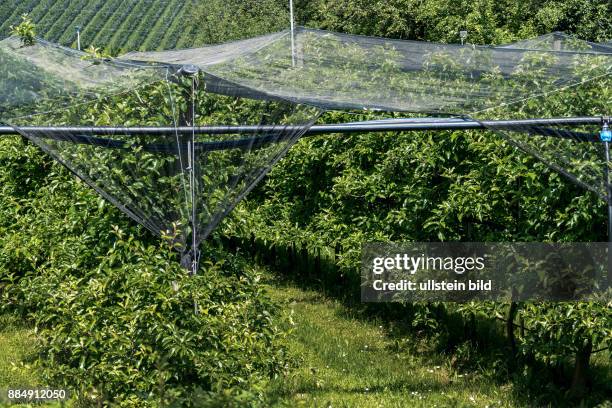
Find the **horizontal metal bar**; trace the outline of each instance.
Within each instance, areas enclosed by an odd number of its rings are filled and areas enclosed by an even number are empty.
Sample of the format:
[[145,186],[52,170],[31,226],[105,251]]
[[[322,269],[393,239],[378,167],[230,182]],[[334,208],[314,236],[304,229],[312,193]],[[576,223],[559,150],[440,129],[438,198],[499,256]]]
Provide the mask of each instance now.
[[450,130],[488,129],[486,128],[512,128],[536,126],[574,125],[595,124],[601,124],[602,117],[573,117],[571,118],[557,118],[541,119],[480,121],[468,120],[461,121],[457,120],[439,121],[434,121],[430,122],[420,121],[410,122],[405,119],[398,119],[397,122],[391,121],[382,123],[378,122],[353,124],[315,125],[306,133],[311,134],[340,133],[371,132],[398,131]]
[[[501,129],[505,128],[539,126],[601,124],[602,117],[572,117],[570,118],[557,118],[514,120],[478,121],[470,120],[439,120],[425,121],[421,118],[414,121],[407,119],[388,120],[383,122],[379,121],[312,126],[305,135],[315,135],[335,133],[353,133],[399,131],[452,130],[497,128]],[[149,135],[153,136],[178,134],[185,135],[194,133],[199,134],[259,134],[299,132],[302,126],[294,126],[262,125],[264,126],[222,126],[186,127],[87,127],[73,126],[69,127],[37,126],[24,126],[19,128],[23,133],[34,134],[53,134],[104,135],[108,136],[119,135]],[[13,127],[7,126],[0,126],[0,135],[13,135],[17,133]]]

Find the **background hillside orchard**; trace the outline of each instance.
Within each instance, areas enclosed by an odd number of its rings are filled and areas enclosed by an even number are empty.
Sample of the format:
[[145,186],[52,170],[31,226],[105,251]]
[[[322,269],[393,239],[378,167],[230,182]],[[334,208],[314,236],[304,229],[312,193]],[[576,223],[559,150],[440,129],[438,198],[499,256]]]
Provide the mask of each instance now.
[[[93,45],[104,48],[113,55],[128,51],[182,48],[242,38],[285,29],[288,25],[287,1],[283,0],[88,0],[0,0],[0,37],[9,34],[9,26],[18,23],[22,13],[28,13],[36,24],[38,33],[45,39],[76,48],[76,25],[81,27],[81,39],[83,48]],[[603,41],[612,37],[612,28],[609,22],[612,6],[608,0],[534,0],[530,1],[500,0],[455,1],[451,0],[337,0],[295,0],[297,23],[310,27],[350,33],[416,40],[459,42],[458,34],[459,30],[469,30],[469,42],[480,44],[499,44],[555,31],[566,31],[586,40]]]
[[[205,244],[205,260],[199,278],[186,277],[167,241],[155,239],[26,141],[16,138],[0,138],[0,310],[0,337],[3,321],[25,321],[37,331],[35,367],[45,383],[69,386],[86,402],[109,402],[125,406],[192,405],[203,401],[211,405],[267,405],[265,387],[270,378],[283,379],[300,360],[288,355],[287,328],[277,302],[268,297],[255,261],[277,269],[290,279],[341,299],[359,318],[384,319],[385,329],[394,333],[391,358],[404,354],[406,339],[419,338],[437,356],[448,356],[450,370],[473,370],[501,384],[512,383],[522,399],[541,405],[604,404],[612,398],[609,348],[612,341],[611,305],[585,303],[567,304],[520,303],[365,305],[359,304],[359,256],[364,241],[606,241],[605,205],[594,194],[581,190],[531,157],[519,153],[502,138],[489,132],[447,131],[310,137],[299,142]],[[41,37],[75,47],[75,25],[81,26],[83,48],[92,45],[114,55],[133,50],[180,48],[253,36],[286,28],[288,16],[285,0],[103,0],[0,0],[0,37],[28,11]],[[612,3],[606,0],[533,1],[507,0],[462,2],[446,0],[296,0],[297,20],[301,25],[349,33],[457,43],[458,30],[469,30],[469,41],[486,44],[503,43],[560,30],[598,42],[612,38]],[[600,111],[612,105],[609,79],[537,101],[542,116],[552,115],[554,107],[565,106],[564,113]],[[128,121],[141,114],[130,105],[153,106],[156,100],[154,90],[107,101],[109,113]],[[373,119],[373,113],[327,112],[321,120],[336,122]],[[206,307],[206,313],[193,315],[193,300]],[[317,348],[317,337],[309,337],[311,351]]]

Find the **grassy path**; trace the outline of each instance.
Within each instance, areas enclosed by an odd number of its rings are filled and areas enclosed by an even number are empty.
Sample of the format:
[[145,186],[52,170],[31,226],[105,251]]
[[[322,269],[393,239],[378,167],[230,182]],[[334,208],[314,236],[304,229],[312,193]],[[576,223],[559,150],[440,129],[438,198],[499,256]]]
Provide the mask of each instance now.
[[384,328],[374,321],[368,322],[353,317],[350,311],[336,301],[324,298],[316,292],[304,291],[292,286],[275,285],[268,288],[272,296],[284,306],[285,311],[294,323],[294,330],[288,344],[290,353],[298,359],[298,366],[292,370],[288,376],[273,382],[270,395],[275,404],[283,406],[362,407],[481,407],[517,406],[508,401],[511,386],[502,386],[474,373],[459,373],[453,370],[447,358],[429,354],[425,357],[417,344],[400,344],[388,336]]

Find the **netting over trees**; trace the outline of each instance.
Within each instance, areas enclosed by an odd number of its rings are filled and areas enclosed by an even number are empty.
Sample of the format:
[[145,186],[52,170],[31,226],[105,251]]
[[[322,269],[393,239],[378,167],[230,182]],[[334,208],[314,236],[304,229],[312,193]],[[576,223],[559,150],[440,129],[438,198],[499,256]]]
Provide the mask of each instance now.
[[498,47],[501,48],[509,48],[531,50],[564,51],[575,52],[602,53],[612,53],[611,46],[612,42],[608,43],[598,43],[585,41],[574,36],[568,35],[562,32],[554,32],[533,38],[516,42]]
[[[197,245],[307,130],[323,109],[374,110],[470,117],[499,133],[517,147],[536,156],[556,170],[607,200],[605,167],[597,137],[598,124],[568,128],[563,120],[542,125],[493,126],[486,119],[516,119],[606,115],[612,102],[609,90],[612,71],[612,54],[604,44],[590,43],[556,33],[503,47],[466,46],[355,36],[301,28],[206,48],[146,53],[131,53],[115,60],[94,59],[86,54],[41,41],[30,47],[24,47],[13,37],[0,42],[0,118],[56,158],[123,211],[155,233],[173,235],[187,266],[197,260]],[[156,131],[146,130],[153,126],[164,127]],[[93,132],[87,127],[104,127]]]
[[[243,198],[309,127],[318,116],[319,109],[278,99],[253,99],[239,97],[226,82],[222,94],[209,92],[206,85],[206,74],[167,65],[153,65],[89,59],[87,54],[41,42],[33,47],[22,48],[14,38],[0,42],[0,56],[3,71],[0,88],[4,90],[1,103],[0,118],[67,167],[84,181],[128,215],[154,233],[172,235],[176,247],[183,252],[185,266],[192,267],[198,256],[194,250],[228,212]],[[152,134],[146,130],[137,136],[132,131],[135,127],[163,126],[165,131]],[[218,132],[207,133],[188,131],[192,126],[216,125]],[[247,126],[250,130],[247,134],[224,131],[227,126]],[[102,134],[87,131],[88,127],[104,127]]]
[[[562,88],[609,75],[611,68],[611,56],[606,54],[570,52],[558,52],[547,50],[430,43],[348,35],[298,27],[293,37],[290,31],[254,40],[241,41],[225,45],[195,49],[161,52],[147,52],[128,54],[131,59],[199,65],[217,77],[272,95],[327,108],[380,109],[384,110],[465,115],[557,91]],[[225,50],[232,50],[233,58],[216,60]]]
[[[197,49],[129,54],[130,59],[197,64],[218,77],[235,82],[250,90],[254,90],[327,109],[370,109],[469,116],[476,120],[606,115],[611,105],[609,90],[612,71],[612,49],[603,44],[584,41],[562,33],[554,33],[499,47],[444,44],[394,40],[341,34],[303,28],[298,28],[294,35],[289,31],[256,39]],[[493,129],[521,149],[539,158],[553,169],[569,177],[573,181],[605,198],[606,194],[603,155],[600,145],[584,142],[597,140],[598,125],[569,129],[562,122],[543,128],[520,126]],[[232,53],[232,59],[224,58],[230,49]]]

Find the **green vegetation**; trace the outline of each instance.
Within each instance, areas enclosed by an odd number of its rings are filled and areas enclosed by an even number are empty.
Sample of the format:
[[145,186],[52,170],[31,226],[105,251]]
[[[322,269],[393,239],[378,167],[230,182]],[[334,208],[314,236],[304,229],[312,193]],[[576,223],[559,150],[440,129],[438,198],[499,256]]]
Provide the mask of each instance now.
[[90,45],[89,47],[84,50],[87,55],[83,57],[81,57],[85,60],[98,60],[111,57],[98,48],[93,46],[94,45]]
[[398,327],[388,325],[384,320],[364,319],[363,315],[315,291],[302,290],[290,285],[277,285],[270,290],[281,303],[293,322],[293,332],[288,343],[290,356],[297,360],[295,368],[286,376],[272,383],[269,391],[271,403],[286,406],[305,406],[396,407],[497,406],[502,407],[521,406],[508,397],[512,392],[512,383],[497,384],[492,373],[458,369],[453,363],[457,358],[437,353],[428,346],[425,338],[414,336],[397,336]]
[[194,14],[190,16],[191,26],[191,40],[184,38],[179,44],[179,48],[196,44],[214,43],[252,37],[266,33],[280,31],[288,28],[289,15],[287,2],[276,0],[209,0],[197,2],[194,8]]
[[[513,381],[500,370],[499,355],[469,366],[469,348],[465,344],[453,353],[441,353],[428,337],[418,332],[407,332],[401,323],[374,317],[313,290],[302,289],[282,277],[266,273],[265,278],[269,283],[263,288],[283,310],[286,328],[291,333],[285,340],[289,364],[284,375],[262,387],[267,406],[359,406],[399,407],[408,405],[418,407],[475,406],[524,407],[532,406],[525,390],[525,381]],[[11,315],[4,315],[0,343],[0,388],[16,384],[33,385],[41,383],[38,374],[32,364],[36,345],[34,332]],[[610,379],[610,373],[605,371],[605,358],[594,362],[600,376],[597,382],[603,384]]]
[[[214,1],[190,0],[92,0],[85,2],[81,0],[0,0],[0,37],[9,34],[11,25],[19,24],[21,14],[28,13],[37,26],[39,34],[46,39],[76,48],[76,26],[81,26],[81,41],[83,49],[93,44],[114,55],[127,51],[181,48],[247,37],[288,28],[288,8],[286,0]],[[607,0],[535,0],[527,2],[485,0],[463,3],[446,0],[421,1],[413,0],[372,1],[352,0],[332,1],[326,0],[295,0],[296,20],[301,25],[356,34],[387,36],[393,38],[451,42],[459,42],[458,31],[464,29],[469,31],[468,41],[483,44],[498,44],[535,36],[553,31],[566,31],[586,40],[603,41],[612,39],[612,26],[605,23],[612,12],[612,5]]]
[[[145,246],[117,229],[115,242],[98,267],[86,273],[63,266],[22,282],[17,290],[7,289],[10,297],[24,296],[24,303],[33,307],[31,315],[39,329],[42,346],[39,361],[45,382],[70,389],[86,401],[110,401],[122,404],[147,400],[186,405],[199,400],[217,400],[238,386],[245,390],[256,387],[266,376],[276,374],[284,364],[282,349],[276,349],[279,333],[272,319],[276,310],[257,284],[258,276],[225,254],[205,253],[207,261],[197,277],[187,275],[175,259],[163,256],[164,252],[152,246]],[[200,313],[194,313],[196,304]]]
[[[52,163],[34,147],[15,138],[3,138],[0,144],[0,161],[3,167],[0,200],[0,292],[2,312],[37,328],[36,347],[31,347],[29,330],[19,330],[24,336],[14,350],[30,348],[36,356],[22,372],[25,377],[29,369],[40,374],[40,383],[67,387],[83,401],[106,400],[126,405],[173,401],[185,406],[196,400],[223,403],[234,401],[259,401],[258,384],[284,367],[284,353],[280,341],[284,334],[278,330],[276,320],[277,309],[261,291],[257,276],[242,262],[223,252],[208,248],[199,278],[189,278],[180,267],[175,252],[164,242],[153,245],[153,237],[131,223],[58,165]],[[14,340],[16,330],[2,331],[2,341]],[[194,301],[198,304],[200,314],[194,314]]]
[[612,37],[612,26],[607,21],[607,17],[612,11],[612,4],[606,0],[541,0],[519,1],[478,0],[469,2],[459,2],[451,0],[387,0],[383,1],[351,0],[330,1],[326,0],[297,0],[296,5],[300,22],[310,26],[350,33],[398,38],[459,43],[459,30],[468,30],[468,41],[477,44],[498,44],[548,33],[554,31],[566,31],[586,40],[603,41]]
[[[388,405],[493,405],[500,401],[508,406],[602,404],[610,400],[610,345],[612,341],[611,305],[523,303],[362,305],[358,300],[360,244],[367,241],[605,241],[605,210],[595,194],[580,189],[532,158],[519,153],[497,133],[449,132],[436,133],[356,135],[341,137],[315,137],[301,141],[206,243],[200,277],[186,277],[172,248],[185,242],[177,224],[160,240],[131,221],[29,143],[13,137],[0,140],[0,363],[0,384],[22,380],[69,387],[83,404],[116,404],[126,406],[296,404],[368,405],[378,402]],[[0,13],[9,13],[0,30],[27,10],[44,37],[71,43],[73,24],[83,24],[83,46],[91,45],[94,59],[135,47],[168,48],[249,36],[283,27],[285,8],[274,2],[191,2],[93,1],[81,11],[76,1],[22,1],[17,8],[0,1]],[[569,29],[591,40],[609,38],[609,25],[590,23],[605,20],[608,4],[582,1],[531,3],[480,1],[458,10],[452,1],[324,2],[297,3],[300,22],[355,33],[453,41],[459,28],[469,29],[472,41],[502,42],[555,29]],[[162,159],[125,141],[130,154],[55,141],[48,145],[82,163],[99,163],[99,168],[85,167],[92,177],[106,182],[105,189],[126,203],[156,191],[158,199],[139,203],[142,212],[167,220],[181,198],[175,158]],[[177,118],[168,108],[166,88],[157,83],[116,97],[88,96],[91,103],[23,119],[21,123],[122,124],[167,124]],[[525,104],[490,112],[491,117],[544,117],[552,114],[600,113],[612,105],[609,81],[603,81]],[[257,103],[202,96],[198,123],[250,123],[261,119]],[[259,271],[226,249],[238,246],[302,284],[315,287],[316,292],[278,285],[271,300],[262,287]],[[37,95],[70,98],[70,81],[47,83],[39,72],[23,70],[32,75],[31,88],[12,96],[18,103],[11,115],[30,109]],[[215,153],[205,173],[212,203],[221,203],[226,192],[215,188],[227,183],[237,159],[230,154]],[[329,112],[324,119],[333,122],[373,119],[374,114]],[[295,311],[293,337],[286,338],[279,306]],[[540,86],[535,68],[524,71],[521,86]],[[288,112],[276,106],[286,123],[313,112]],[[175,106],[185,112],[187,103],[179,88]],[[0,72],[10,66],[10,57],[0,54]],[[249,157],[259,168],[267,161]],[[224,29],[212,30],[217,21],[223,21]]]
[[146,43],[153,48],[163,47],[172,48],[176,46],[181,36],[189,34],[175,30],[175,24],[184,20],[192,5],[192,0],[161,0],[152,2],[147,0],[97,0],[84,2],[80,0],[55,0],[35,1],[1,0],[0,5],[0,36],[8,35],[10,26],[16,24],[22,14],[27,13],[37,25],[39,35],[48,40],[76,47],[76,26],[81,26],[81,43],[83,48],[93,45],[114,51],[140,48]]
[[10,26],[11,34],[19,37],[21,41],[23,46],[30,46],[34,45],[35,41],[35,24],[31,20],[27,14],[21,16],[22,21],[18,26]]
[[[288,342],[289,356],[297,362],[287,376],[272,382],[268,392],[272,402],[284,406],[318,406],[437,407],[518,407],[545,406],[555,400],[554,406],[561,406],[567,403],[560,395],[560,390],[548,384],[548,390],[538,389],[532,383],[539,374],[514,375],[505,370],[504,354],[494,349],[487,351],[483,344],[478,356],[470,342],[462,343],[451,352],[438,349],[440,344],[420,330],[413,330],[403,322],[384,315],[372,317],[360,306],[345,304],[321,294],[320,290],[299,289],[294,283],[280,282],[276,276],[270,289],[274,299],[278,300],[293,323],[291,336]],[[612,378],[608,363],[608,357],[604,355],[594,361],[598,387],[604,387]],[[502,333],[490,326],[486,336],[502,341]],[[538,401],[546,392],[550,393],[547,401]],[[596,405],[597,398],[593,398],[586,406]]]
[[[18,316],[10,314],[4,314],[0,316],[0,389],[6,389],[10,386],[32,387],[40,384],[40,379],[38,374],[31,364],[35,361],[37,344],[33,328],[23,323]],[[3,395],[0,402],[2,402]]]
[[252,36],[281,30],[287,27],[288,9],[285,3],[277,0],[255,1],[233,1],[157,0],[95,0],[84,2],[80,0],[54,0],[36,1],[0,0],[0,38],[11,33],[10,27],[19,22],[22,15],[27,13],[36,24],[39,35],[48,40],[77,48],[76,27],[80,27],[82,49],[92,45],[102,48],[113,56],[126,51],[180,48]]
[[[37,358],[34,363],[43,383],[69,389],[81,403],[154,406],[173,403],[178,406],[243,404],[254,405],[262,403],[262,393],[258,391],[270,376],[279,376],[285,366],[284,333],[278,326],[278,309],[262,290],[259,277],[247,264],[218,248],[213,242],[202,246],[202,263],[197,278],[184,273],[177,250],[186,238],[178,222],[156,232],[164,231],[161,241],[123,218],[120,213],[27,141],[4,137],[0,142],[0,163],[6,171],[0,172],[0,296],[2,300],[0,312],[14,314],[37,328]],[[105,192],[121,201],[138,200],[138,211],[172,221],[182,197],[176,156],[155,154],[142,150],[137,141],[127,139],[124,145],[135,144],[132,150],[111,149],[45,139],[45,146],[71,163],[73,168],[104,184]],[[54,94],[46,75],[22,78],[32,89],[46,89],[55,96],[50,105],[23,103],[15,111],[32,114],[31,108],[46,114],[23,117],[19,123],[71,123],[86,124],[133,123],[162,124],[173,123],[173,107],[167,100],[170,91],[176,92],[172,100],[184,111],[183,84],[157,81],[117,95],[84,95],[68,87]],[[285,121],[293,114],[309,116],[308,112],[293,110],[285,103],[266,103],[205,94],[200,96],[202,120],[216,123],[238,117],[260,119],[262,106],[277,108]],[[228,172],[238,170],[235,151],[218,151],[208,156],[219,168],[203,168],[210,206],[214,209],[224,197]],[[59,109],[57,96],[75,98],[82,102],[85,96],[92,101]],[[260,166],[268,146],[248,157],[255,167]],[[103,63],[89,68],[106,72]],[[114,87],[121,86],[121,77],[115,77]],[[17,66],[7,61],[3,69]],[[274,152],[278,145],[272,144],[268,147]]]
[[[308,138],[301,141],[271,173],[264,184],[239,206],[223,232],[263,253],[264,258],[283,267],[296,262],[315,266],[310,272],[326,289],[337,288],[342,297],[354,300],[359,296],[360,255],[362,242],[503,241],[606,241],[604,203],[594,194],[578,188],[534,158],[517,152],[507,140],[515,136],[502,132],[448,132],[397,133]],[[558,404],[579,399],[590,393],[590,358],[609,349],[612,342],[612,310],[609,303],[556,304],[542,303],[500,304],[478,303],[459,306],[449,304],[390,305],[380,313],[400,314],[403,320],[415,322],[422,321],[431,333],[444,333],[440,340],[444,348],[456,351],[465,341],[474,358],[481,352],[473,344],[484,341],[478,333],[480,325],[496,324],[505,331],[506,345],[493,347],[510,351],[503,360],[508,372],[542,371],[541,377],[560,386]],[[612,104],[609,77],[571,90],[562,90],[526,103],[507,106],[486,112],[487,118],[530,117],[577,116],[584,112],[603,112]],[[373,114],[331,112],[324,118],[333,123],[376,118]],[[555,140],[540,140],[538,145],[566,155],[580,148]],[[510,82],[518,88],[537,81],[538,70],[528,62],[520,80]],[[458,333],[454,326],[456,317],[471,329]],[[542,403],[550,403],[553,394],[541,389]],[[581,151],[584,167],[592,165],[587,157],[596,158]],[[609,390],[604,388],[596,391],[601,399]],[[462,79],[458,75],[458,84],[448,89],[461,89]],[[601,185],[596,172],[592,182]]]
[[[528,241],[532,240],[589,241],[605,240],[605,211],[595,195],[580,190],[529,157],[520,155],[496,135],[465,132],[442,132],[437,134],[409,135],[366,135],[331,138],[320,137],[301,141],[273,171],[265,183],[237,209],[231,222],[227,222],[225,233],[234,236],[245,245],[256,241],[261,256],[285,268],[292,263],[304,264],[305,274],[313,276],[325,290],[337,292],[341,298],[358,299],[361,242],[390,241]],[[549,381],[562,385],[559,404],[572,394],[585,395],[591,375],[583,376],[588,370],[591,351],[609,348],[612,341],[612,311],[609,304],[476,304],[459,307],[452,304],[416,305],[405,310],[399,305],[391,305],[379,313],[401,316],[400,320],[416,322],[424,319],[430,333],[443,333],[443,347],[453,350],[465,341],[487,341],[477,334],[479,325],[502,324],[497,318],[510,322],[506,334],[507,344],[499,349],[512,351],[505,359],[508,371],[526,369],[542,363],[544,372],[550,371]],[[467,326],[474,322],[475,329],[457,332],[448,317],[459,314]],[[478,348],[470,348],[474,357],[479,354]]]

